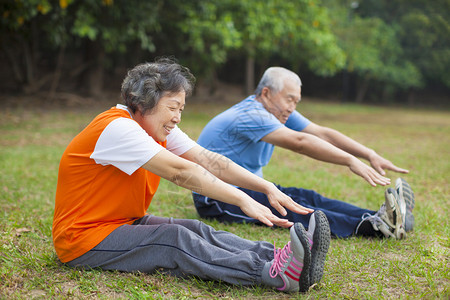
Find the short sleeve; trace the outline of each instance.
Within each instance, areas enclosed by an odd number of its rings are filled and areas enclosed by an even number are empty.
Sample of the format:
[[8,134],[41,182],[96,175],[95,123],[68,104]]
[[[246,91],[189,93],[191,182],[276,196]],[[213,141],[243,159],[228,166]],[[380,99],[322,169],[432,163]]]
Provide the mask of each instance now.
[[290,116],[285,124],[285,126],[293,130],[300,131],[301,131],[307,127],[311,122],[310,120],[305,117],[297,111],[294,111]]
[[175,128],[171,130],[170,134],[167,137],[167,145],[166,149],[171,152],[178,156],[183,154],[198,144],[190,138],[177,126],[175,126]]
[[268,112],[263,108],[259,109],[253,109],[248,111],[242,115],[236,116],[235,120],[236,124],[230,126],[234,131],[240,135],[244,136],[250,140],[254,142],[260,141],[263,137],[279,128],[283,127],[283,124],[272,114]]
[[108,124],[99,137],[94,150],[90,157],[98,164],[105,165],[112,165],[129,175],[133,173],[148,161],[160,151],[165,148],[159,144],[142,129],[134,120],[126,118],[118,118]]

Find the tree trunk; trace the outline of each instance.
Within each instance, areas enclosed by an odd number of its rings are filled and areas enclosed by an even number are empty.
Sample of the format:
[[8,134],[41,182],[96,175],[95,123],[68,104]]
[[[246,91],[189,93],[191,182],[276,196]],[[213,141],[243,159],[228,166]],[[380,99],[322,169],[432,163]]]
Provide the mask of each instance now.
[[371,81],[367,78],[363,78],[362,82],[358,87],[358,89],[356,97],[356,102],[358,103],[362,103],[364,100],[366,96],[369,85],[369,81]]
[[54,97],[61,77],[61,73],[64,60],[65,47],[66,46],[62,45],[59,50],[56,67],[53,76],[53,78],[49,92],[49,100],[52,100]]
[[27,38],[24,38],[24,35],[15,34],[7,34],[3,36],[3,40],[1,44],[2,49],[5,54],[7,61],[11,68],[12,76],[16,83],[19,89],[26,93],[31,93],[36,92],[36,78],[38,78],[36,63],[37,61],[39,36],[37,33],[37,25],[35,21],[31,21],[31,39]]
[[22,46],[25,65],[24,64],[25,70],[25,83],[28,85],[33,86],[34,84],[34,73],[33,56],[31,48],[28,42],[22,38],[20,38],[21,46]]
[[410,88],[408,92],[408,98],[407,96],[409,106],[413,106],[415,104],[416,100],[416,94],[414,89],[412,88]]
[[246,63],[246,84],[245,89],[246,95],[253,94],[253,93],[255,89],[255,79],[254,75],[255,71],[255,60],[253,57],[247,56]]
[[[31,39],[30,43],[31,53],[31,57],[32,65],[34,66],[34,70],[37,70],[37,63],[39,59],[40,39],[40,38],[38,25],[35,17],[31,21]],[[35,76],[39,76],[39,74],[35,74]]]
[[80,75],[82,76],[81,81],[83,87],[89,95],[96,96],[102,95],[103,87],[104,68],[103,66],[105,55],[104,49],[102,47],[99,42],[89,40],[85,46],[85,56],[84,58],[85,62],[88,62],[88,68]]
[[218,81],[217,74],[214,68],[212,70],[208,72],[207,78],[206,82],[208,86],[208,92],[209,96],[212,96],[217,92],[218,88]]
[[17,60],[17,56],[13,54],[14,50],[12,45],[12,47],[5,46],[8,44],[10,45],[12,43],[2,43],[2,48],[7,58],[7,60],[10,65],[14,79],[19,84],[23,84],[24,78],[22,74],[22,73],[19,61]]
[[349,101],[350,87],[350,83],[349,73],[347,69],[344,69],[342,75],[342,102],[346,102]]

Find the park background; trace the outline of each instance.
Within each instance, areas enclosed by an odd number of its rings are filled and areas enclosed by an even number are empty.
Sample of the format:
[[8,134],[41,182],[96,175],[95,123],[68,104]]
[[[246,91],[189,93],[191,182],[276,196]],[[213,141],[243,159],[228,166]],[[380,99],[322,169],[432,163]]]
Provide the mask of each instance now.
[[[105,91],[116,91],[127,69],[141,62],[150,61],[159,56],[174,56],[182,64],[190,68],[198,80],[199,87],[205,87],[211,96],[224,83],[239,86],[244,94],[251,93],[262,73],[268,66],[277,65],[287,67],[298,73],[303,81],[305,95],[329,99],[362,103],[396,103],[414,105],[449,105],[450,71],[450,2],[446,0],[427,1],[423,0],[369,0],[363,1],[333,0],[259,1],[220,0],[198,1],[162,0],[143,1],[137,0],[62,0],[58,1],[40,0],[3,0],[0,4],[1,11],[0,88],[3,93],[22,93],[28,95],[43,93],[52,100],[58,100],[58,92],[99,96]],[[222,101],[219,97],[210,101]]]
[[[1,0],[0,5],[0,103],[4,110],[0,123],[0,298],[249,298],[439,298],[448,299],[450,279],[449,236],[450,112],[450,2],[446,0],[373,0],[359,1],[337,0],[303,0],[289,1],[267,0],[156,1],[120,0]],[[265,68],[275,65],[286,67],[298,73],[303,81],[302,97],[298,110],[319,124],[333,127],[362,142],[411,172],[405,176],[416,192],[416,230],[404,241],[359,239],[332,240],[324,277],[320,286],[304,295],[284,295],[260,287],[244,288],[192,278],[184,280],[158,275],[73,270],[59,264],[52,247],[51,228],[58,164],[66,145],[96,114],[120,102],[120,84],[128,69],[141,62],[152,61],[159,56],[171,56],[192,70],[197,79],[195,94],[188,100],[180,127],[196,140],[204,125],[216,114],[251,94]],[[326,195],[376,210],[383,201],[381,186],[373,189],[341,167],[327,165],[277,148],[265,172],[267,178],[280,184],[312,188]],[[189,193],[164,180],[149,210],[160,215],[184,218],[198,218]],[[207,221],[216,228],[231,231],[250,239],[266,239],[282,246],[290,238],[285,230],[245,225],[228,225]],[[387,174],[393,181],[397,175],[391,172]]]

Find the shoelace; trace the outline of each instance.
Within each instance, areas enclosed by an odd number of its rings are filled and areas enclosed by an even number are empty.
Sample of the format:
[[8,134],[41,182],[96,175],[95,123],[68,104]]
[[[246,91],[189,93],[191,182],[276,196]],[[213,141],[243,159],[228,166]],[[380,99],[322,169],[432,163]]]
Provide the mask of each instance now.
[[[364,213],[361,218],[362,220],[363,221],[367,220],[371,222],[374,229],[379,230],[378,227],[380,225],[383,223],[384,223],[380,217],[379,218],[379,214],[380,212],[384,213],[385,209],[385,205],[383,204],[378,212],[377,212],[373,215],[372,215],[369,213]],[[355,232],[358,232],[359,228],[362,223],[362,222],[360,222],[357,227]]]
[[386,208],[385,203],[383,203],[380,208],[376,213],[375,215],[379,217],[380,215],[385,214],[386,210]]
[[290,242],[289,242],[281,249],[279,248],[277,249],[274,242],[274,261],[270,269],[270,275],[273,279],[274,278],[282,271],[283,266],[287,261],[287,260],[292,252],[290,248]]
[[379,217],[384,214],[385,214],[386,210],[386,207],[384,203],[383,203],[378,211],[373,215],[372,215],[369,213],[364,213],[362,216],[362,221],[367,220],[371,221],[372,224],[379,225],[382,223],[384,223],[382,219]]

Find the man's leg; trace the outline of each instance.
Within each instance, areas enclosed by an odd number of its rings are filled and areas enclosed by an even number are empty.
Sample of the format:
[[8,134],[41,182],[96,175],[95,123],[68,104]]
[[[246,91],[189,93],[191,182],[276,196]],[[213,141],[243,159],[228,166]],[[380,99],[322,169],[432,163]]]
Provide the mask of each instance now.
[[[228,223],[256,223],[262,225],[262,223],[255,219],[248,216],[237,206],[226,203],[195,193],[193,193],[193,198],[195,206],[199,215],[203,218],[212,219],[216,219],[221,222]],[[264,204],[267,199],[266,194],[244,189],[240,189],[245,192],[256,201]]]
[[[375,211],[360,208],[346,202],[328,198],[321,195],[315,191],[292,187],[282,187],[277,185],[278,188],[293,199],[297,204],[317,210],[322,210],[326,215],[330,225],[331,234],[337,237],[349,237],[354,233],[356,226],[360,223],[362,215],[366,213],[374,214]],[[240,223],[244,222],[251,223],[259,223],[259,221],[245,215],[239,207],[202,196],[194,193],[194,203],[201,217],[210,218],[214,218],[222,222],[235,222]],[[242,188],[241,190],[260,203],[270,208],[274,214],[280,217],[288,219],[293,222],[298,222],[302,223],[304,227],[308,228],[310,215],[304,215],[298,214],[288,211],[287,216],[281,216],[270,204],[266,195],[262,193]]]
[[[361,208],[346,202],[334,199],[327,198],[312,190],[292,187],[284,187],[277,185],[278,188],[286,194],[290,196],[293,200],[303,206],[318,210],[322,210],[326,215],[330,225],[331,233],[334,236],[344,238],[353,235],[357,225],[361,222],[361,218],[365,213],[373,215],[376,211]],[[300,215],[291,213],[294,222],[296,222]],[[302,224],[304,221],[304,217],[300,217],[302,220]]]
[[135,225],[123,225],[114,231],[98,245],[80,257],[69,262],[68,265],[90,268],[99,267],[106,270],[137,271],[150,273],[160,269],[170,274],[178,276],[195,275],[204,279],[221,280],[229,283],[246,285],[253,284],[260,284],[262,270],[266,262],[273,259],[273,245],[267,242],[254,242],[243,239],[233,234],[222,231],[216,231],[202,222],[195,220],[176,220],[167,218],[145,217]]
[[314,207],[327,209],[335,212],[359,218],[359,220],[364,213],[374,213],[375,211],[367,209],[364,209],[344,201],[328,198],[320,194],[313,190],[293,187],[284,187],[277,185],[278,188],[286,194],[297,199],[300,204],[310,205]]

